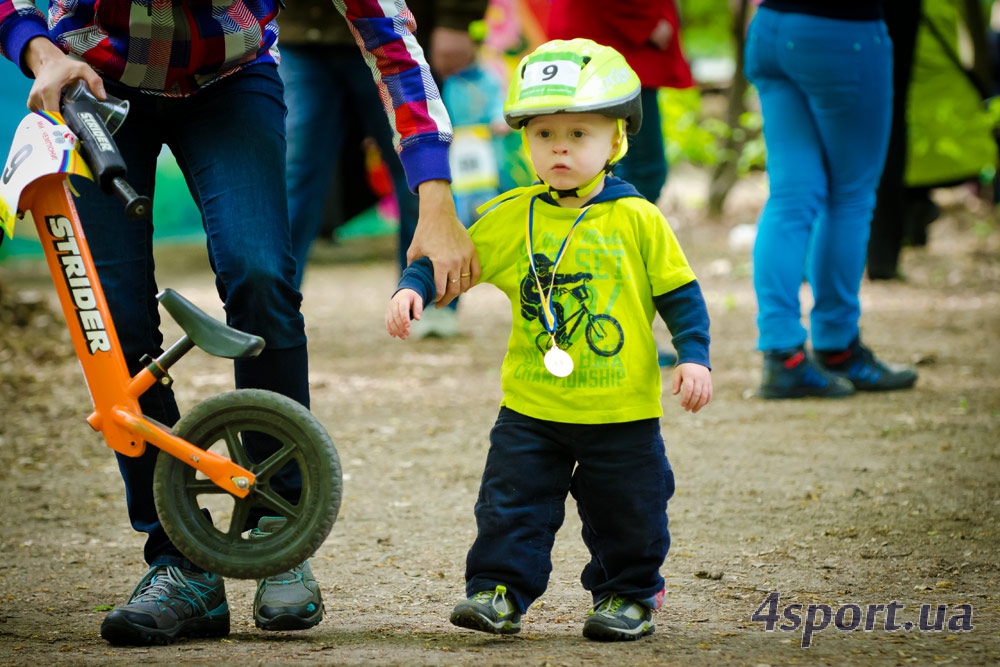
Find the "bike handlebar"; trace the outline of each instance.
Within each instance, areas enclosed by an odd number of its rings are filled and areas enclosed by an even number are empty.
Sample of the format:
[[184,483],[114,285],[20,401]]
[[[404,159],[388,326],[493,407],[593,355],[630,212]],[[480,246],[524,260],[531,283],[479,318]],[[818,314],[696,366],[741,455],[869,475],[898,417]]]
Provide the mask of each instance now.
[[94,104],[85,98],[72,101],[63,100],[62,111],[67,124],[80,140],[80,152],[93,173],[94,179],[104,192],[115,195],[125,206],[126,215],[131,220],[137,220],[149,214],[151,207],[150,198],[138,194],[125,179],[127,170],[118,148]]

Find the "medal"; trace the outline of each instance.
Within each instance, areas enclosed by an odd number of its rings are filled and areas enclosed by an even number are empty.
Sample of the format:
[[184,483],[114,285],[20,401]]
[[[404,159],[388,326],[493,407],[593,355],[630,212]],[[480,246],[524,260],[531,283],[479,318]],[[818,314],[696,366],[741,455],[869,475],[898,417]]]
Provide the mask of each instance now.
[[546,369],[556,377],[566,377],[573,372],[574,362],[568,353],[557,346],[555,341],[558,324],[556,314],[552,306],[552,296],[555,288],[556,270],[563,256],[577,226],[585,215],[589,206],[584,208],[574,222],[559,249],[555,260],[550,271],[551,276],[547,291],[542,287],[535,262],[532,240],[533,214],[533,204],[538,195],[534,195],[529,202],[526,219],[526,244],[531,270],[539,295],[541,309],[540,318],[546,330],[551,337],[552,347],[544,354],[543,361]]
[[557,377],[566,377],[573,371],[574,363],[572,359],[568,353],[553,345],[544,356],[544,364],[548,371]]

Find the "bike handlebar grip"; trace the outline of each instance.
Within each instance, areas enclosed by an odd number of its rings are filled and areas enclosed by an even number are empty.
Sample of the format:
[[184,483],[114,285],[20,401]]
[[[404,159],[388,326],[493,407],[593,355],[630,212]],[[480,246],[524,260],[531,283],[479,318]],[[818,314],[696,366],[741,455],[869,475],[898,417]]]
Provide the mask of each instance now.
[[149,198],[138,194],[129,183],[119,176],[112,179],[111,186],[114,193],[125,205],[125,213],[129,220],[138,220],[147,216],[151,209],[151,202]]

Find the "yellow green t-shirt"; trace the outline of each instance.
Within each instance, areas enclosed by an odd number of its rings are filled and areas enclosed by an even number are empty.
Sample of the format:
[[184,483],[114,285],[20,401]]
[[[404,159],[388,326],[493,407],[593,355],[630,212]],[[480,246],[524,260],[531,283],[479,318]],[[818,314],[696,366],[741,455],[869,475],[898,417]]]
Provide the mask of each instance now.
[[[572,423],[615,423],[662,416],[661,379],[651,324],[656,312],[653,297],[676,289],[696,279],[666,219],[656,206],[639,197],[628,197],[591,205],[575,228],[556,268],[553,287],[552,265],[582,209],[560,207],[536,197],[525,196],[505,202],[488,212],[469,229],[483,267],[480,281],[493,284],[507,295],[512,305],[512,328],[501,372],[503,406],[539,419]],[[551,285],[553,309],[557,316],[556,342],[574,361],[574,370],[566,377],[560,378],[547,371],[542,356],[552,343],[542,318],[538,283],[547,294]],[[532,248],[539,280],[533,278],[526,239],[528,208],[532,207]]]

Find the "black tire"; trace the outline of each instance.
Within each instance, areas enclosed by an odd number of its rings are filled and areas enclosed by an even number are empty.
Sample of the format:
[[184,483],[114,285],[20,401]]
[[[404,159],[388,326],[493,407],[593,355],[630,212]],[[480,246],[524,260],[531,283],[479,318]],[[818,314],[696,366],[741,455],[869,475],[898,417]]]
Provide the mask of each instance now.
[[[161,453],[155,466],[153,492],[160,521],[175,546],[194,563],[208,571],[232,578],[260,579],[289,570],[313,555],[325,540],[337,518],[342,494],[342,476],[339,458],[328,433],[310,411],[292,399],[270,391],[245,389],[223,393],[199,403],[174,426],[173,433],[204,450],[220,444],[216,449],[256,475],[255,487],[242,500],[223,490],[192,467],[171,456]],[[280,471],[287,473],[293,463],[302,475],[301,493],[295,502],[286,500],[271,487],[270,481]],[[280,446],[276,452],[254,464],[243,446],[243,435],[251,432],[272,437]],[[260,516],[285,516],[285,525],[271,534],[250,536],[248,528]],[[223,525],[224,516],[213,516],[204,503],[233,504],[227,527]]]
[[624,338],[622,328],[616,319],[606,314],[599,314],[591,317],[585,329],[585,337],[592,351],[600,356],[609,357],[616,355],[623,348]]

